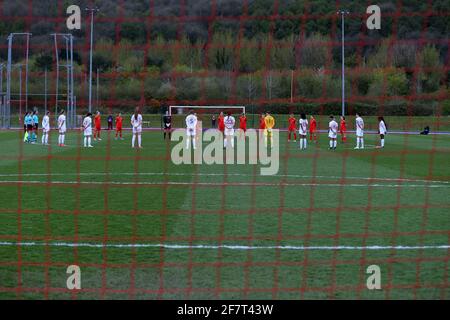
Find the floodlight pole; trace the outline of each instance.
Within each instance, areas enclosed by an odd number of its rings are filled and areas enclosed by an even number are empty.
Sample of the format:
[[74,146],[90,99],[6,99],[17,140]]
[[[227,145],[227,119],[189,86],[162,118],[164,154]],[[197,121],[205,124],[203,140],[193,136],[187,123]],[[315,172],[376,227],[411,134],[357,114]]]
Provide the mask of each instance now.
[[100,109],[99,102],[99,68],[97,68],[97,72],[96,87],[96,105],[98,111]]
[[[74,87],[74,78],[73,74],[74,70],[73,61],[73,35],[71,34],[55,33],[57,34],[50,34],[54,37],[54,41],[56,60],[56,84],[55,88],[56,90],[55,96],[56,104],[55,108],[57,108],[59,95],[59,73],[60,67],[65,67],[67,76],[66,81],[66,86],[67,122],[69,128],[72,128],[74,122],[72,118],[75,117],[74,103],[73,99]],[[65,62],[61,64],[59,60],[58,41],[58,37],[62,37],[65,41],[65,49],[66,53]],[[55,109],[55,115],[56,117],[59,110]]]
[[59,59],[58,46],[57,35],[55,34],[53,34],[54,38],[55,53],[56,67],[56,72],[55,91],[55,115],[53,116],[57,117],[58,111],[58,103],[59,83]]
[[[13,36],[11,33],[8,37],[8,51],[7,70],[6,79],[7,83],[5,103],[5,115],[9,112],[10,114],[11,102],[11,77],[12,49],[12,44]],[[10,119],[5,120],[5,127],[10,127]]]
[[290,101],[291,105],[293,102],[293,86],[294,80],[293,82],[294,76],[294,70],[291,70],[291,80],[290,78],[291,82],[290,80],[291,84]]
[[[20,64],[17,65],[19,72],[19,115],[21,119],[22,117],[22,65]],[[28,111],[27,109],[26,111]]]
[[29,49],[29,40],[32,35],[31,33],[10,33],[8,37],[8,53],[7,70],[7,74],[6,78],[7,82],[6,95],[6,104],[5,104],[7,120],[7,126],[9,129],[10,125],[11,101],[11,89],[12,55],[12,50],[13,40],[14,36],[26,36],[26,57],[25,64],[26,72],[25,77],[26,85],[25,83],[26,99],[26,107],[28,104],[28,71]]
[[91,22],[90,43],[90,58],[89,79],[89,104],[88,106],[89,112],[92,112],[92,66],[93,46],[93,38],[94,18],[94,12],[98,12],[100,10],[97,8],[85,8],[86,11],[90,11],[91,17]]
[[29,52],[29,34],[27,34],[26,37],[26,53],[25,72],[25,106],[27,112],[28,110],[28,70]]
[[71,104],[71,108],[73,115],[73,127],[77,126],[76,125],[76,121],[75,116],[76,118],[76,112],[74,100],[74,73],[73,54],[73,37],[74,36],[70,35],[70,72],[70,83],[71,81],[70,88],[70,92],[71,92],[70,96]]
[[1,63],[0,66],[0,95],[3,95],[3,73],[4,63]]
[[[71,81],[70,74],[69,54],[69,37],[64,36],[65,41],[66,45],[66,67],[67,77],[66,81],[67,85],[66,96],[66,100],[67,110],[69,114],[69,117],[71,117],[70,112],[71,112],[70,95],[70,79]],[[69,122],[69,127],[70,125],[70,120]]]
[[44,110],[45,108],[44,112],[44,115],[46,115],[47,111],[47,67],[45,67],[44,76]]
[[6,108],[5,101],[3,93],[3,71],[4,63],[1,63],[0,66],[0,112],[1,110],[0,115],[1,127],[4,128],[5,128],[6,120]]
[[344,20],[344,16],[350,12],[347,10],[339,10],[337,13],[341,15],[341,43],[342,73],[342,116],[345,116],[345,55],[344,50],[345,46],[345,42],[344,37],[345,39]]

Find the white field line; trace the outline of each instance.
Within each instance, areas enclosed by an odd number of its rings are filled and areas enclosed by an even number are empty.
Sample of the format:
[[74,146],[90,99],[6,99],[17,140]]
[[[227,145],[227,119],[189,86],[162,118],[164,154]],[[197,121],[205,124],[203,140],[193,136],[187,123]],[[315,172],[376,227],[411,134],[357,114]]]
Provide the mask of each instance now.
[[364,149],[354,149],[354,147],[353,146],[345,147],[342,149],[349,150],[358,150],[373,149],[377,148],[377,145],[375,145],[365,144],[365,145]]
[[279,250],[291,250],[295,251],[318,250],[423,250],[450,249],[450,245],[435,245],[413,246],[405,246],[401,245],[391,246],[380,246],[376,245],[368,246],[297,246],[290,245],[270,246],[222,245],[192,245],[170,244],[161,244],[135,243],[137,244],[91,243],[49,242],[50,243],[39,242],[0,242],[0,246],[21,246],[28,247],[39,246],[62,247],[77,247],[100,248],[153,248],[176,249],[212,249],[247,250],[270,250],[274,249]]
[[[188,173],[154,172],[125,173],[125,172],[108,173],[104,172],[84,172],[76,173],[70,172],[68,173],[23,173],[19,175],[15,173],[11,174],[0,174],[0,177],[36,177],[71,176],[89,176],[96,177],[107,176],[111,177],[118,176],[131,176],[135,177],[144,176],[186,176],[190,177],[197,176],[215,177],[220,176],[225,176],[229,177],[233,176],[242,177],[252,177],[254,175],[238,173],[200,173],[192,174]],[[324,176],[320,175],[316,176],[306,175],[284,174],[274,175],[269,178],[289,178],[320,179],[356,180],[381,181],[398,182],[396,183],[405,182],[418,182],[429,183],[450,184],[450,181],[432,180],[419,179],[397,178],[360,177],[350,176],[343,177],[339,176]]]
[[131,182],[109,181],[102,182],[96,181],[51,181],[15,180],[0,180],[0,184],[21,184],[30,185],[34,184],[77,185],[99,185],[103,186],[120,185],[128,185],[135,186],[139,185],[144,186],[165,186],[169,185],[182,186],[191,186],[195,184],[197,186],[250,186],[264,187],[287,186],[321,187],[349,187],[358,188],[360,187],[365,188],[369,187],[392,188],[441,188],[450,188],[450,185],[440,184],[355,184],[357,183],[350,184],[328,183],[299,183],[291,182],[293,183],[285,182],[274,183],[254,182],[205,182],[178,182],[174,181],[162,182]]

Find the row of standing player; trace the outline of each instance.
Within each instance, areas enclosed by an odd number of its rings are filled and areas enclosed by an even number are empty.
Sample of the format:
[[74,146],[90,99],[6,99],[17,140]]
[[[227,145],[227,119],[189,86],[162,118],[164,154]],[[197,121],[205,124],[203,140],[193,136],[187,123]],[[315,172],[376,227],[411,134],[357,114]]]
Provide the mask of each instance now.
[[[331,150],[335,150],[337,146],[337,136],[339,131],[342,138],[342,142],[346,143],[347,137],[346,135],[347,129],[344,115],[340,117],[340,125],[337,123],[334,116],[330,116],[330,121],[328,126],[329,148]],[[300,149],[306,149],[307,145],[307,136],[308,128],[309,126],[310,140],[314,139],[317,144],[317,134],[316,136],[317,124],[315,118],[311,115],[311,124],[309,124],[305,114],[301,114],[299,121],[299,127]],[[354,149],[364,149],[364,121],[360,115],[356,113],[355,127],[356,129],[356,145]],[[379,125],[378,132],[380,135],[380,148],[384,148],[384,139],[387,132],[387,126],[384,117],[378,117]],[[292,132],[294,135],[294,141],[296,141],[296,136],[295,132],[296,128],[296,120],[292,113],[289,118],[288,141],[290,141]]]
[[[38,124],[39,121],[38,116],[38,111],[34,110],[33,112],[27,112],[24,118],[24,129],[25,133],[24,138],[24,142],[35,144],[37,142]],[[59,134],[58,143],[59,146],[65,146],[64,144],[66,129],[66,122],[65,111],[61,110],[57,121]],[[50,130],[50,111],[46,111],[41,123],[42,127],[42,134],[41,143],[44,145],[49,145],[48,141]]]
[[[137,140],[138,144],[137,143],[138,148],[142,148],[142,125],[143,119],[141,114],[137,108],[131,118],[132,132],[132,148],[134,148]],[[93,134],[92,125],[92,113],[87,113],[83,120],[81,128],[83,132],[84,136],[84,147],[92,148],[91,139]],[[97,111],[94,121],[95,128],[94,133],[94,140],[101,140],[100,136],[101,126],[100,112]],[[123,118],[120,112],[115,119],[116,127],[116,132],[115,137],[116,141],[119,137],[123,141],[122,132],[122,128]]]
[[[92,147],[91,140],[92,135],[94,135],[94,140],[101,140],[100,135],[101,128],[100,113],[98,110],[94,119],[94,131],[92,127],[92,114],[89,113],[84,117],[81,128],[84,134],[84,147]],[[138,140],[138,147],[141,148],[142,117],[142,116],[137,110],[131,119],[131,122],[133,130],[132,147],[134,147],[136,139]],[[65,146],[65,137],[67,130],[65,111],[61,109],[57,121],[57,129],[59,133],[58,140],[58,146],[63,147]],[[49,145],[50,121],[50,111],[47,111],[42,120],[42,145]],[[37,124],[38,120],[35,117],[32,124],[29,124],[29,118],[24,121],[26,136],[31,132],[36,135],[38,128]],[[115,119],[116,125],[116,133],[115,140],[119,138],[123,141],[122,132],[122,125],[123,119],[120,112]]]
[[29,143],[35,144],[37,140],[38,123],[39,121],[37,108],[33,111],[30,111],[26,112],[23,123],[24,123],[24,142]]
[[[300,149],[307,149],[307,134],[309,128],[310,140],[314,139],[317,144],[317,122],[313,116],[310,117],[311,122],[309,124],[305,114],[301,114],[299,121],[299,131]],[[338,131],[341,135],[342,141],[346,142],[347,138],[346,134],[347,130],[344,116],[340,117],[340,124],[337,123],[334,116],[330,116],[330,120],[328,128],[328,135],[330,139],[330,149],[335,150],[337,145],[337,139]],[[225,135],[224,144],[226,148],[228,139],[234,135],[235,118],[229,112],[225,118],[222,111],[218,118],[218,129]],[[261,115],[259,124],[259,128],[264,134],[266,146],[269,137],[272,143],[272,130],[275,124],[274,118],[267,112]],[[364,149],[364,121],[360,115],[356,114],[355,126],[356,128],[356,145],[355,149]],[[188,148],[190,144],[189,137],[195,136],[197,129],[197,118],[195,112],[191,111],[186,120],[187,134],[188,138],[187,143]],[[379,125],[378,132],[380,136],[380,148],[384,148],[384,139],[387,132],[387,126],[384,117],[378,117]],[[294,135],[294,141],[296,141],[296,119],[292,113],[289,118],[288,137],[288,141],[291,141],[292,132]],[[171,117],[166,113],[164,119],[164,137],[165,139],[168,132],[170,140],[171,124]],[[239,116],[240,124],[239,128],[245,133],[247,126],[247,119],[244,113]],[[215,127],[215,116],[212,117],[212,127]],[[231,138],[231,147],[234,147],[234,140]],[[192,139],[194,148],[195,150],[195,139]]]
[[[171,140],[172,124],[172,118],[170,114],[166,112],[163,118],[163,122],[164,126],[163,128],[164,136],[165,140],[167,136]],[[218,124],[217,128],[223,133],[225,133],[225,117],[223,112],[221,112],[218,117]],[[239,118],[240,123],[240,127],[245,133],[247,126],[247,118],[245,114],[246,113],[242,113]],[[197,128],[199,121],[198,123],[198,118],[196,113],[192,109],[187,116],[194,115],[196,120],[195,125]],[[234,128],[235,122],[235,118],[229,112],[226,116],[231,117],[229,120],[230,125],[232,120]],[[216,128],[216,118],[214,114],[211,120],[212,128]],[[188,124],[186,121],[186,127]],[[192,119],[193,117],[188,118]]]
[[[317,144],[317,120],[311,115],[309,124],[305,114],[301,114],[300,118],[298,122],[299,126],[300,149],[306,149],[307,145],[307,133],[310,132],[310,140],[314,140]],[[340,117],[340,124],[338,125],[333,115],[330,119],[328,130],[330,141],[330,149],[336,149],[338,131],[341,135],[344,144],[347,140],[347,129],[344,115]],[[261,115],[259,123],[259,128],[264,133],[266,144],[267,142],[267,136],[271,136],[271,130],[275,124],[273,117],[267,112]],[[357,143],[355,149],[364,149],[364,122],[362,118],[359,114],[356,114],[355,126],[356,128]],[[384,117],[380,116],[378,119],[379,125],[378,132],[380,136],[380,148],[383,148],[385,143],[384,139],[387,132],[387,126]],[[292,113],[289,118],[288,137],[288,141],[290,141],[293,132],[294,135],[294,141],[296,141],[296,125],[297,121]],[[240,127],[245,133],[247,119],[244,113],[240,117]],[[221,113],[219,117],[219,130],[223,131],[224,126],[223,121],[223,113]]]
[[[317,123],[313,116],[311,116],[311,124],[308,123],[305,113],[300,115],[299,123],[300,149],[306,149],[307,145],[307,133],[309,125],[310,141],[314,136],[314,140],[317,141],[316,131],[317,127]],[[336,149],[338,128],[341,134],[343,143],[346,141],[346,128],[345,117],[341,117],[340,127],[336,122],[334,116],[330,116],[328,133],[330,140],[330,149]],[[218,129],[225,135],[224,144],[226,148],[228,139],[234,135],[235,118],[229,112],[225,118],[222,111],[218,118]],[[136,146],[134,141],[138,140],[138,147],[142,148],[141,142],[142,124],[142,116],[137,109],[131,118],[131,123],[133,130],[132,147]],[[269,137],[272,143],[272,130],[275,125],[275,120],[268,112],[261,115],[260,122],[260,128],[264,134],[266,146]],[[36,136],[38,125],[37,111],[27,113],[24,121],[25,135],[27,139],[30,132]],[[84,133],[84,147],[91,147],[92,125],[92,114],[88,113],[83,120],[81,129]],[[356,128],[357,144],[355,149],[364,149],[364,122],[361,116],[356,113]],[[197,127],[197,117],[192,110],[186,119],[187,134],[188,136],[187,143],[187,147],[190,145],[189,138],[196,135]],[[62,110],[57,120],[59,133],[58,146],[65,146],[66,121],[65,112],[66,111]],[[43,135],[42,140],[42,145],[48,145],[48,135],[50,131],[50,113],[48,110],[42,120]],[[380,147],[384,148],[384,138],[387,131],[386,123],[383,117],[378,117],[379,125],[378,131],[380,135]],[[101,140],[100,135],[101,128],[100,113],[98,110],[94,119],[95,128],[94,133],[94,140],[98,139]],[[294,134],[294,142],[296,139],[295,127],[296,121],[292,113],[289,119],[288,138],[290,142],[292,131]],[[119,135],[122,140],[122,123],[123,119],[120,112],[116,118],[116,140]],[[170,138],[171,133],[171,117],[166,113],[164,120],[164,138],[168,132]],[[245,133],[247,126],[247,119],[244,113],[239,117],[240,123],[239,128]],[[231,147],[234,147],[234,139],[231,139]],[[192,140],[195,148],[195,139]]]
[[[115,140],[119,139],[123,140],[122,133],[122,125],[123,119],[121,113],[118,113],[115,119],[113,119],[112,115],[109,115],[107,119],[108,125],[108,130],[112,130],[113,128],[113,121],[115,121],[116,128],[115,131]],[[96,111],[96,113],[94,117],[94,128],[93,134],[94,140],[102,141],[101,140],[101,129],[102,131],[101,122],[101,115],[100,111]],[[92,116],[93,115],[89,113],[91,118]]]
[[[225,136],[223,148],[227,148],[228,144],[234,149],[234,137],[235,133],[234,128],[236,123],[235,119],[229,111],[225,117],[222,111],[218,118],[218,130]],[[187,137],[186,144],[186,149],[189,149],[192,140],[193,149],[196,149],[196,142],[197,130],[199,132],[197,115],[191,110],[185,120],[186,126],[186,133]],[[270,146],[273,147],[273,139],[272,130],[275,125],[275,120],[267,111],[262,118],[263,126],[261,132],[264,136],[264,140],[266,147],[270,139]],[[240,135],[245,134],[247,127],[247,118],[244,112],[239,116],[239,123]],[[168,132],[170,140],[171,124],[171,117],[167,113],[163,119],[164,125],[164,137],[165,139]],[[212,121],[212,127],[214,128],[216,124],[214,115]]]

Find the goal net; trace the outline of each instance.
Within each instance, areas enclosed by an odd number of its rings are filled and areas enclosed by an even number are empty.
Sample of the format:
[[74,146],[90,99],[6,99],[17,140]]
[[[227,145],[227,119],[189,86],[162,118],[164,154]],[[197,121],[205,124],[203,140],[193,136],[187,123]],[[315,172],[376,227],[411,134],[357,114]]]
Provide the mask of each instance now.
[[246,112],[246,106],[169,106],[168,113],[172,116],[173,126],[176,127],[185,127],[184,120],[191,110],[197,115],[198,121],[201,121],[203,128],[211,128],[217,126],[217,119],[222,112],[225,117],[230,112],[236,119],[240,115]]

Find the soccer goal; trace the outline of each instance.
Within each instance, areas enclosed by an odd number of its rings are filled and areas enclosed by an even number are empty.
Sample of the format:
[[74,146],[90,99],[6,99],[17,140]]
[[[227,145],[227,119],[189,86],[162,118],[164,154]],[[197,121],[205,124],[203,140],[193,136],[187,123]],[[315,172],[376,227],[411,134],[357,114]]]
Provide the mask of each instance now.
[[228,113],[226,112],[230,111],[235,114],[245,113],[246,107],[244,106],[169,106],[169,115],[182,114],[188,114],[189,110],[193,110],[196,112],[203,114],[218,114],[221,112]]
[[197,114],[198,119],[202,124],[203,128],[215,127],[216,125],[217,118],[222,111],[226,115],[229,111],[235,116],[246,112],[246,106],[169,106],[169,115],[171,115],[175,126],[184,126],[182,121],[187,115],[191,109]]

